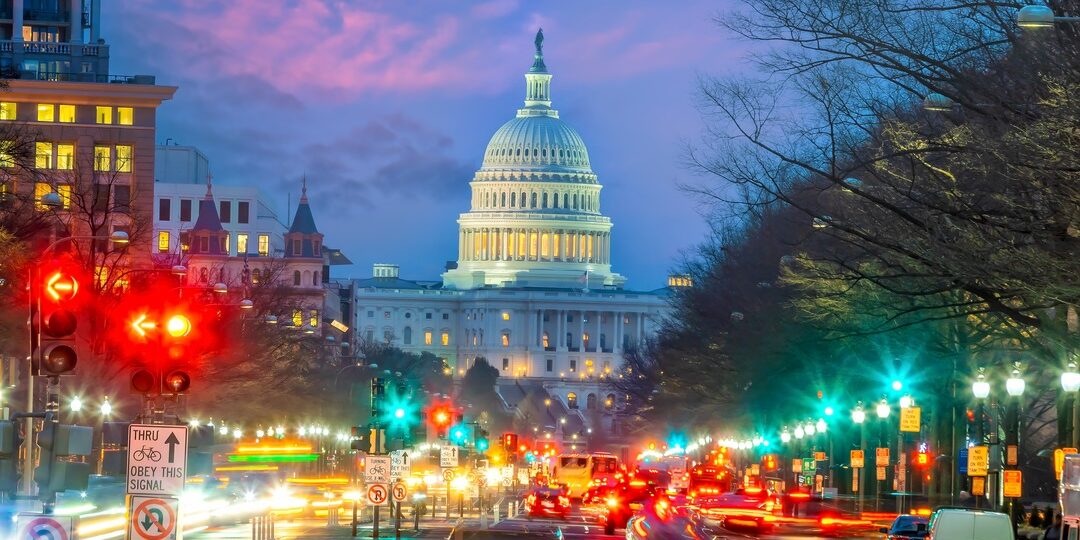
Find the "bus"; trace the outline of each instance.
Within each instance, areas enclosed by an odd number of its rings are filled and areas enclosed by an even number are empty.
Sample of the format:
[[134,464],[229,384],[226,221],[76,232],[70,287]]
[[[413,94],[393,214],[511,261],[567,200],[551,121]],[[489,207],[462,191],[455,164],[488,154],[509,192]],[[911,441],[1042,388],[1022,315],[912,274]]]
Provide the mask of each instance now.
[[725,467],[713,465],[696,465],[690,471],[689,476],[688,495],[692,498],[703,495],[715,495],[730,492],[733,486],[733,472]]
[[570,497],[579,498],[593,485],[601,485],[614,486],[622,476],[619,462],[617,457],[609,453],[597,452],[588,454],[581,453],[563,454],[556,456],[552,469],[552,481],[557,484],[565,486]]

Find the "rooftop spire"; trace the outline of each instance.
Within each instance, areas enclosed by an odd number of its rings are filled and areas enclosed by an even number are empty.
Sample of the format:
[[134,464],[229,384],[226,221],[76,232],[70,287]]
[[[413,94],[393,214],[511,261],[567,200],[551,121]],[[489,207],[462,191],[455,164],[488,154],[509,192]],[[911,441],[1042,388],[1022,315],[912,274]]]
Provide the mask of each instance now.
[[546,73],[547,71],[543,56],[543,45],[544,37],[542,28],[539,28],[534,40],[535,47],[534,62],[530,70],[530,73]]
[[212,190],[212,175],[208,172],[206,184],[207,184],[207,189],[206,193],[204,197],[206,199],[213,199]]
[[300,204],[305,204],[308,202],[307,195],[306,176],[306,172],[302,177],[302,194],[300,200]]
[[518,110],[518,117],[533,116],[543,116],[558,117],[558,113],[551,108],[550,85],[551,75],[547,70],[543,57],[543,47],[544,35],[541,27],[538,31],[534,40],[535,48],[534,63],[525,75],[527,85],[526,89],[525,108]]

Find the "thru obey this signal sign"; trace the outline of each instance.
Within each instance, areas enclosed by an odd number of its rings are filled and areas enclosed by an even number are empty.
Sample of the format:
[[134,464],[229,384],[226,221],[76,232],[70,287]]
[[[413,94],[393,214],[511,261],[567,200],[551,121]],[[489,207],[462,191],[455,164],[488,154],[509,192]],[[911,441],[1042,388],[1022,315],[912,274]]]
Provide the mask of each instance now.
[[132,540],[171,540],[176,538],[178,515],[178,500],[174,498],[131,496],[129,503],[129,533],[128,538]]

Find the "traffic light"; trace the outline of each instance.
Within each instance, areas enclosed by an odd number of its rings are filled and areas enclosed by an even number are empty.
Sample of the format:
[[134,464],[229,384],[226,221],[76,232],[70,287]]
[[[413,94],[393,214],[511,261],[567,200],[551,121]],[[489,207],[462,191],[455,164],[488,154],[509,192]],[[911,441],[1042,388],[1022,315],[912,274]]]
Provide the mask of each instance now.
[[37,302],[32,314],[31,333],[34,353],[32,357],[31,372],[33,376],[57,376],[69,374],[76,367],[78,360],[76,340],[79,319],[78,314],[80,302],[86,294],[80,295],[79,279],[72,273],[59,266],[47,266],[32,289]]
[[504,433],[502,439],[503,447],[508,453],[512,453],[516,451],[518,446],[518,435],[515,433]]
[[474,446],[479,452],[483,453],[487,451],[490,445],[487,431],[479,428],[476,428],[474,435]]
[[925,467],[929,465],[930,461],[928,453],[920,451],[916,455],[915,464],[920,467]]
[[90,469],[89,463],[69,459],[90,456],[93,436],[92,427],[60,424],[52,420],[52,414],[48,414],[38,435],[38,445],[40,449],[40,458],[38,467],[34,470],[34,480],[37,484],[40,497],[43,501],[50,502],[54,501],[56,492],[71,490],[83,491],[87,488]]
[[206,333],[198,333],[192,317],[184,308],[175,307],[167,310],[138,310],[127,322],[131,337],[135,344],[142,345],[135,354],[146,367],[137,369],[131,374],[130,385],[133,391],[145,395],[182,395],[190,389],[192,379],[185,364],[196,354],[192,349],[195,343],[206,337]]
[[467,431],[464,425],[459,424],[450,429],[449,433],[449,437],[451,441],[455,444],[460,445],[464,445],[467,439]]
[[766,454],[762,459],[762,468],[766,471],[776,471],[778,467],[778,462],[776,454]]

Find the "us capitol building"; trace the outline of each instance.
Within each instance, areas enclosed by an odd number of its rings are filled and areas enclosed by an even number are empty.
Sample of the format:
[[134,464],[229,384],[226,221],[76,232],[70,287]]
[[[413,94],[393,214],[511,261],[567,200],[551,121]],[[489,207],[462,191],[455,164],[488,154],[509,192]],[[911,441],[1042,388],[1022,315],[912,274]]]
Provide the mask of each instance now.
[[557,430],[612,429],[611,417],[618,400],[603,382],[619,374],[624,350],[654,332],[667,307],[667,287],[651,291],[624,290],[625,278],[612,270],[611,220],[601,213],[601,185],[591,166],[588,151],[580,135],[561,119],[551,100],[551,74],[543,61],[542,32],[537,34],[535,60],[526,74],[525,105],[491,137],[472,182],[471,210],[460,215],[457,261],[448,263],[441,281],[402,280],[395,264],[376,264],[371,279],[353,280],[356,337],[366,341],[388,342],[409,352],[429,352],[444,359],[458,377],[481,357],[500,370],[499,393],[510,408],[519,409],[541,396],[550,419],[538,419],[542,425],[557,420]]

